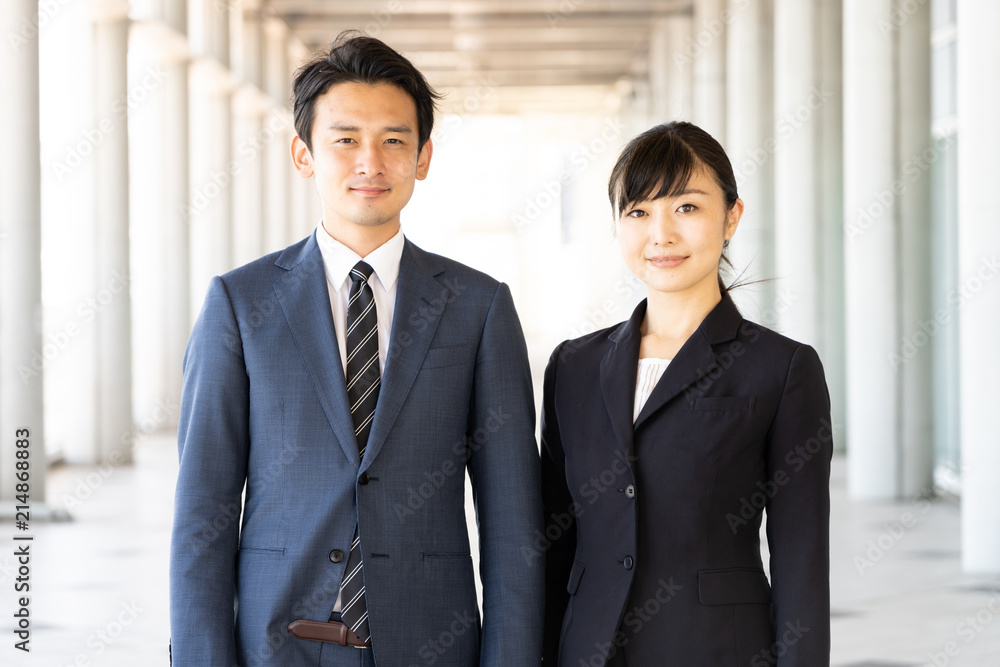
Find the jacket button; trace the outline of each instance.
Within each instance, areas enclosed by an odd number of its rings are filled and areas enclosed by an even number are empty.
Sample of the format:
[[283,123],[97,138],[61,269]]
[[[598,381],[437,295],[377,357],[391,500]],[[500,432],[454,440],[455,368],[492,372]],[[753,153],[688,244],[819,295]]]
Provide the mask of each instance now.
[[342,561],[344,555],[342,551],[338,549],[335,549],[330,552],[329,556],[329,560],[334,563],[338,563]]
[[624,559],[623,564],[626,570],[632,570],[634,563],[632,556],[626,556]]
[[367,472],[365,472],[360,475],[358,479],[358,483],[361,485],[365,485],[369,482],[370,478]]
[[632,499],[635,495],[635,488],[633,484],[628,484],[624,491],[626,497]]

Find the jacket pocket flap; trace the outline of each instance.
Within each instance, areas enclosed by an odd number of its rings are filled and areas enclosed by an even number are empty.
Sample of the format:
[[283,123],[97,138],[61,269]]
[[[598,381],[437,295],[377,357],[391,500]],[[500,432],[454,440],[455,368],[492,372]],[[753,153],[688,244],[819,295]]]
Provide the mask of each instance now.
[[426,369],[459,365],[467,363],[471,360],[471,348],[466,342],[458,345],[428,349],[423,362],[421,368]]
[[753,405],[753,397],[737,396],[728,396],[726,397],[705,397],[697,398],[694,405],[694,410],[707,411],[734,411],[751,412]]
[[752,604],[769,604],[771,600],[771,590],[765,574],[761,570],[749,569],[726,569],[722,570],[703,570],[698,572],[699,601],[705,605]]
[[570,574],[567,586],[567,590],[570,595],[574,595],[577,591],[585,569],[584,565],[578,561],[574,561]]

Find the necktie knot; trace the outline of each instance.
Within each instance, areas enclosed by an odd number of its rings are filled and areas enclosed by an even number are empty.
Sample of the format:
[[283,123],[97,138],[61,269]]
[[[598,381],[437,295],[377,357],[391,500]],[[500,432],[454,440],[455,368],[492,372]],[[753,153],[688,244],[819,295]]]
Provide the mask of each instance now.
[[359,261],[351,270],[350,275],[353,282],[367,282],[373,271],[372,267],[364,261]]

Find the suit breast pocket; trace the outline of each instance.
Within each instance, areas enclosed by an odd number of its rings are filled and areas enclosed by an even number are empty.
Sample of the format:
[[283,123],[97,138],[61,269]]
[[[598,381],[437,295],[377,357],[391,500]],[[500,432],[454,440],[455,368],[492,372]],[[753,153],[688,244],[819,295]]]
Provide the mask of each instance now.
[[441,368],[468,364],[471,360],[471,348],[468,342],[456,345],[434,348],[428,350],[421,366],[421,370],[425,370],[435,368]]
[[722,396],[718,397],[701,397],[696,399],[694,405],[694,411],[737,412],[749,413],[752,411],[754,403],[754,397],[750,396]]

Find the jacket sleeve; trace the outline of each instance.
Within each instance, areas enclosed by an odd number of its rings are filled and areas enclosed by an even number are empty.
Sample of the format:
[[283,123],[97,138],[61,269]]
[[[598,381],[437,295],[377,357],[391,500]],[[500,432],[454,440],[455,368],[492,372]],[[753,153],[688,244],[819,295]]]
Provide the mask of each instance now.
[[523,334],[508,287],[500,283],[487,315],[477,353],[469,431],[469,469],[479,529],[480,549],[480,571],[483,588],[483,620],[480,667],[526,667],[539,664],[541,656],[544,562],[521,558],[521,546],[533,543],[541,527],[540,470],[538,451],[534,433],[535,417],[531,376]]
[[558,362],[564,343],[553,351],[545,372],[541,424],[542,493],[545,519],[545,540],[534,548],[547,550],[545,594],[546,598],[543,661],[546,665],[556,665],[563,619],[569,598],[567,584],[574,557],[576,545],[576,518],[566,478],[564,453],[560,436],[558,418],[555,406],[556,376]]
[[775,482],[777,490],[767,504],[767,533],[777,646],[785,650],[778,652],[778,667],[828,667],[830,663],[829,518],[830,514],[829,482],[833,443],[829,396],[821,362],[813,348],[803,344],[793,353],[778,408],[768,435],[767,450],[767,479]]
[[237,665],[234,627],[236,590],[235,571],[241,511],[241,496],[246,478],[249,443],[249,382],[244,362],[240,332],[226,287],[220,277],[213,278],[201,313],[192,332],[184,358],[184,377],[178,434],[180,464],[175,495],[175,512],[170,554],[170,610],[172,657],[178,667]]

